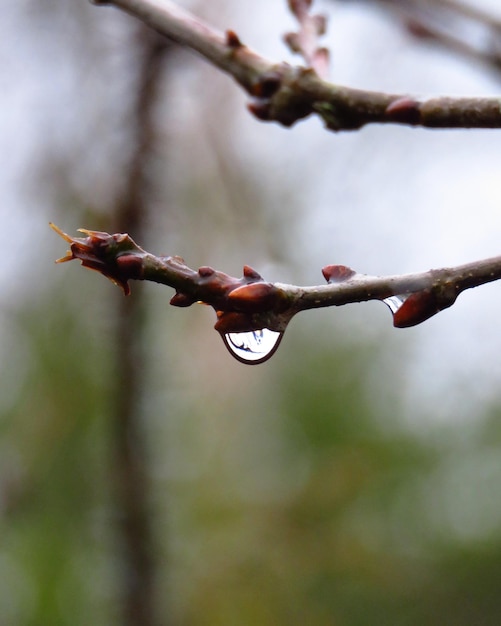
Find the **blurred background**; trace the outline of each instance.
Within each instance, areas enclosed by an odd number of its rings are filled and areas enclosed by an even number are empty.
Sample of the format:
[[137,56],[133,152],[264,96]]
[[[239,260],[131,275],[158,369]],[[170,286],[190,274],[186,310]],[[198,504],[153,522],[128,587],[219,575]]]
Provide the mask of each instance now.
[[[54,266],[68,246],[47,227],[50,220],[74,236],[78,227],[130,234],[139,244],[157,254],[181,255],[192,268],[207,264],[239,277],[244,263],[253,266],[269,281],[322,285],[321,266],[338,262],[369,274],[396,274],[458,264],[499,254],[501,143],[500,131],[443,131],[375,126],[354,133],[332,134],[313,118],[288,129],[259,122],[246,111],[246,96],[231,80],[193,54],[171,44],[120,11],[79,0],[21,0],[5,3],[0,24],[0,177],[3,254],[0,270],[0,625],[212,625],[498,625],[501,620],[501,336],[499,329],[501,294],[497,282],[465,293],[452,308],[414,329],[393,330],[390,312],[378,302],[304,313],[293,320],[276,355],[266,363],[252,368],[233,360],[212,328],[216,317],[209,307],[174,308],[167,305],[173,291],[160,285],[134,283],[129,299],[95,272],[83,271],[76,263]],[[497,95],[501,86],[499,4],[477,0],[473,12],[457,1],[323,1],[313,7],[329,16],[326,44],[332,52],[331,81],[356,87],[414,94]],[[233,28],[243,42],[268,57],[298,63],[282,42],[283,33],[298,28],[284,2],[192,2],[181,3],[219,29]]]

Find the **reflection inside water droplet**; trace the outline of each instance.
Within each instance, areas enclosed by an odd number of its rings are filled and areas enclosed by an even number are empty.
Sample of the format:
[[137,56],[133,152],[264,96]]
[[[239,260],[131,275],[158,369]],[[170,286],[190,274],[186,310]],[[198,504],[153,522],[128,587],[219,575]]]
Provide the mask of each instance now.
[[238,360],[247,364],[258,364],[263,362],[270,358],[277,349],[283,336],[283,332],[277,332],[264,328],[259,330],[244,332],[227,333],[222,335],[224,343],[232,355]]
[[408,295],[395,295],[387,298],[382,301],[389,307],[393,315],[397,312],[408,297]]

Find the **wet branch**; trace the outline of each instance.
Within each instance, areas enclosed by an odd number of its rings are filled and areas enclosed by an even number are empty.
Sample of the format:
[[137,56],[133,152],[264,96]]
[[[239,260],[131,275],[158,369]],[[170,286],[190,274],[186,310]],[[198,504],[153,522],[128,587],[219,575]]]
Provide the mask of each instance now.
[[94,4],[111,4],[133,15],[179,44],[195,50],[216,67],[232,76],[251,96],[248,108],[258,119],[277,122],[289,127],[299,120],[315,114],[321,117],[327,128],[334,131],[358,129],[369,123],[394,123],[432,128],[501,128],[501,98],[457,98],[441,97],[422,99],[404,94],[391,94],[361,90],[333,84],[322,79],[313,69],[274,62],[263,57],[242,44],[238,36],[231,29],[224,34],[211,27],[169,0],[94,0]]
[[403,328],[419,324],[442,310],[451,306],[461,292],[501,278],[501,256],[454,267],[403,275],[379,277],[360,274],[343,265],[328,265],[321,270],[328,285],[306,287],[267,282],[252,268],[244,266],[242,278],[235,278],[205,265],[197,270],[189,268],[181,258],[176,256],[155,256],[142,249],[126,234],[111,234],[80,229],[87,237],[71,237],[52,224],[54,230],[70,244],[70,250],[58,263],[78,259],[86,267],[100,272],[123,289],[125,296],[130,293],[129,280],[147,280],[171,286],[176,292],[170,302],[173,306],[186,307],[198,301],[214,307],[218,318],[215,329],[222,334],[258,330],[265,328],[282,333],[292,317],[301,311],[371,300],[384,300],[398,296],[398,306],[392,307],[394,326]]

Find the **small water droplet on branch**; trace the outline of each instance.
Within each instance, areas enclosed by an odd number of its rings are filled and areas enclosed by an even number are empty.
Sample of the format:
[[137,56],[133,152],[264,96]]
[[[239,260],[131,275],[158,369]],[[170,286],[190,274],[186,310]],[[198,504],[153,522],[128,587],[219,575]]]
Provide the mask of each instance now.
[[456,295],[446,300],[439,302],[435,293],[431,289],[426,289],[421,291],[409,294],[399,295],[392,296],[383,300],[390,309],[393,315],[393,323],[396,328],[406,328],[420,324],[444,309],[449,307],[454,302]]
[[382,301],[389,307],[390,311],[394,314],[398,311],[403,304],[407,298],[407,295],[395,295],[387,298]]
[[277,350],[284,333],[271,330],[267,328],[245,332],[235,332],[222,334],[223,341],[232,356],[243,363],[252,365],[262,363],[269,359]]

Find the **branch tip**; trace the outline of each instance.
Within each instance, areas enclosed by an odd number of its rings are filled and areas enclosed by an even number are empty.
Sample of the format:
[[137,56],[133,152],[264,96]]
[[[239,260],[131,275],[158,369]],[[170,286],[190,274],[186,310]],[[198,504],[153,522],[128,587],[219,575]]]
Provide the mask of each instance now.
[[328,72],[328,63],[329,55],[325,48],[318,47],[318,38],[326,34],[327,18],[321,14],[310,15],[310,9],[312,4],[312,0],[289,0],[288,4],[290,10],[296,18],[299,24],[299,31],[286,33],[283,38],[285,42],[293,53],[301,55],[308,66],[314,70],[320,76],[325,77]]
[[70,249],[65,256],[55,262],[60,263],[78,259],[84,267],[97,271],[102,274],[122,289],[125,295],[130,295],[128,280],[134,278],[141,279],[142,262],[134,253],[139,255],[143,252],[127,234],[121,234],[110,235],[106,232],[78,229],[88,237],[71,237],[50,221],[49,226],[70,245]]
[[49,222],[49,227],[53,230],[66,241],[70,244],[73,240],[70,236],[63,231],[56,225],[53,222]]

